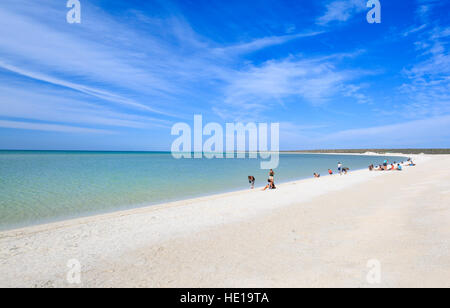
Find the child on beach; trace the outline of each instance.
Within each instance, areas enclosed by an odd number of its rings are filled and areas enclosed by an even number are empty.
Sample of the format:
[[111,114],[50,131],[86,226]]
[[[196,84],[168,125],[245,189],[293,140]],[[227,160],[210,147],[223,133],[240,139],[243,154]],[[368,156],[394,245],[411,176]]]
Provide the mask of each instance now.
[[341,176],[342,174],[342,165],[340,161],[338,164],[338,172]]
[[314,177],[316,178],[320,178],[320,174],[316,173],[314,173]]
[[328,169],[328,171],[329,175],[333,175],[333,173],[331,169]]
[[255,177],[253,176],[248,176],[249,183],[251,184],[251,189],[254,189],[255,181]]

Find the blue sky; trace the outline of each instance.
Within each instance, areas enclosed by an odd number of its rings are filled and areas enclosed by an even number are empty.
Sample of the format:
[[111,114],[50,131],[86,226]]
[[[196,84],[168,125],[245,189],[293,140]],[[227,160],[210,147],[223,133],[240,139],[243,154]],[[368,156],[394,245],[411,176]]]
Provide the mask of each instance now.
[[366,0],[292,1],[214,1],[210,0],[152,1],[81,0],[82,24],[67,24],[66,0],[1,0],[0,5],[0,149],[119,150],[168,150],[175,137],[170,135],[172,124],[179,122],[192,122],[194,114],[202,114],[205,122],[280,122],[280,148],[285,149],[392,147],[450,147],[450,67],[449,44],[450,33],[449,2],[430,0],[381,0],[382,24],[368,24]]

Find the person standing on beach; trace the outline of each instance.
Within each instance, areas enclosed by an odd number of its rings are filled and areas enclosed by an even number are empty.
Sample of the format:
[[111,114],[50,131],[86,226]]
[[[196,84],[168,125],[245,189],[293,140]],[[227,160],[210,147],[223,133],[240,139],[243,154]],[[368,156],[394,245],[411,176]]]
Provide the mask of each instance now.
[[342,165],[340,161],[338,164],[338,171],[341,176],[342,174]]
[[269,175],[269,179],[273,181],[274,181],[274,176],[275,174],[273,170],[271,169],[270,168]]

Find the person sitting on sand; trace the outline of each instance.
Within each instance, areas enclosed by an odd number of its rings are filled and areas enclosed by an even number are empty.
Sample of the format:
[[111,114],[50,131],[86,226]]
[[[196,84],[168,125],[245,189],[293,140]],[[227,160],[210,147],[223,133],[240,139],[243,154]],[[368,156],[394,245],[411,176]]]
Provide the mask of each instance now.
[[249,183],[251,184],[251,189],[254,189],[255,181],[255,177],[253,176],[248,176]]
[[275,185],[273,180],[269,178],[268,180],[268,184],[264,187],[263,191],[265,191],[267,189],[276,189]]
[[374,170],[374,166],[372,163],[369,167],[369,171],[373,171]]
[[328,171],[329,175],[333,175],[333,173],[331,169],[328,169]]
[[347,174],[350,169],[347,167],[343,167],[345,168],[342,168],[343,173],[346,174]]
[[314,177],[316,178],[320,178],[320,174],[316,173],[314,173]]
[[402,167],[401,164],[398,164],[397,169],[398,171],[402,171]]
[[411,159],[410,162],[408,166],[416,166],[416,165]]

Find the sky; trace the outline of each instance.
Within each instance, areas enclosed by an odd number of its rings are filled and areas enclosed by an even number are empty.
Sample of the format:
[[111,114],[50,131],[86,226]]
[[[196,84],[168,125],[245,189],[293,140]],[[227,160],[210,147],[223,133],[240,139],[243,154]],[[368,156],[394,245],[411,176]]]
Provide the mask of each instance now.
[[157,1],[81,0],[81,23],[68,24],[66,17],[68,10],[65,0],[1,0],[0,5],[0,149],[166,151],[176,137],[171,135],[171,127],[180,121],[192,124],[194,114],[202,114],[204,123],[251,122],[280,123],[280,146],[281,150],[340,148],[450,148],[450,2],[433,0],[381,0],[381,23],[369,24],[365,18],[369,10],[366,0],[287,1],[275,0],[233,0],[221,1],[207,0]]

